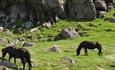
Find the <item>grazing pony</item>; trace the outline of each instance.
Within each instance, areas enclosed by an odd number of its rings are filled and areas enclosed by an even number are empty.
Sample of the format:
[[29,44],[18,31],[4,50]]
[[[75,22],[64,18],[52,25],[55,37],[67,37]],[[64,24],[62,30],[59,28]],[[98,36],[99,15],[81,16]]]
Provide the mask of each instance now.
[[24,48],[23,48],[10,47],[10,46],[2,49],[2,56],[3,60],[7,53],[9,54],[9,62],[12,57],[14,58],[14,62],[16,65],[16,58],[20,58],[23,65],[23,70],[25,70],[25,64],[27,61],[29,68],[29,70],[31,70],[32,64],[31,66],[31,62],[30,53],[28,52],[29,51]]
[[83,47],[85,51],[85,55],[88,55],[87,49],[96,49],[94,48],[98,49],[98,55],[100,56],[101,55],[102,57],[102,48],[101,44],[97,43],[99,42],[89,41],[85,41],[81,42],[76,50],[77,55],[80,55],[80,52]]

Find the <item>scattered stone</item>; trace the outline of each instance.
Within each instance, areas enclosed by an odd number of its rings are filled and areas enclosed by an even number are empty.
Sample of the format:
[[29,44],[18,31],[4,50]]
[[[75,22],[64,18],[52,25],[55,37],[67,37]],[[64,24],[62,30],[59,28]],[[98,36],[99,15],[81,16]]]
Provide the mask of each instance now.
[[23,44],[23,48],[25,45],[25,47],[29,47],[34,45],[30,42],[24,42]]
[[44,22],[43,25],[45,27],[51,27],[51,23],[49,22]]
[[115,47],[115,44],[111,45],[114,47]]
[[31,33],[35,32],[38,28],[34,28],[30,30]]
[[12,47],[16,46],[16,43],[12,42],[13,41],[8,41],[8,44],[5,46],[9,47],[7,46],[12,46]]
[[17,68],[16,64],[14,64],[6,60],[2,60],[4,61],[0,60],[0,65],[3,66],[13,69],[17,69]]
[[23,37],[18,37],[17,40],[20,41],[25,41],[25,38]]
[[63,59],[66,60],[71,60],[71,57],[67,56],[64,56]]
[[61,59],[68,61],[72,64],[75,64],[76,62],[76,61],[72,59],[72,58],[68,56],[65,56]]
[[29,21],[25,23],[24,27],[28,29],[34,28],[33,27],[33,23],[30,21]]
[[25,45],[25,47],[29,47],[34,45],[30,42],[24,42],[23,44],[23,48]]
[[112,61],[115,61],[115,55],[108,55],[110,56],[106,56],[106,58]]
[[57,40],[70,38],[75,38],[73,37],[79,36],[79,32],[78,34],[75,29],[70,27],[70,28],[61,29],[63,30],[56,36],[54,40],[56,41]]
[[0,32],[4,31],[4,28],[2,27],[0,27]]
[[23,34],[21,33],[23,33],[23,29],[24,28],[21,27],[17,28],[17,33]]
[[111,22],[115,22],[115,17],[110,17],[112,18],[105,18],[105,20],[107,20]]
[[48,49],[48,51],[53,52],[61,52],[61,51],[58,45],[53,45],[52,47]]
[[97,14],[98,17],[101,18],[105,17],[105,15],[106,11],[98,11]]
[[[112,3],[108,3],[108,7],[107,11],[110,12],[112,10],[113,6],[113,4]],[[113,1],[114,1],[115,0],[113,0]]]
[[5,40],[6,39],[0,38],[0,44],[3,44]]
[[97,67],[98,70],[106,70],[100,67]]
[[8,30],[4,32],[8,35],[6,36],[13,36],[13,33],[10,31]]

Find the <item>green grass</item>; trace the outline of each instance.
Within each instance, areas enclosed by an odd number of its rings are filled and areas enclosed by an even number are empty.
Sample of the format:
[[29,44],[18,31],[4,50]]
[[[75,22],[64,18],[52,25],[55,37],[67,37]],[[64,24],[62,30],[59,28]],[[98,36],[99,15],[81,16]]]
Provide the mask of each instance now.
[[[115,23],[111,23],[108,21],[104,21],[104,19],[102,19],[98,18],[98,19],[92,21],[82,22],[72,20],[72,21],[65,20],[61,20],[57,23],[51,27],[49,28],[43,28],[42,31],[39,30],[32,34],[36,39],[38,35],[41,34],[45,35],[46,36],[50,35],[52,36],[56,36],[62,28],[71,27],[78,28],[78,23],[82,23],[82,29],[79,29],[80,32],[82,32],[86,31],[89,36],[75,37],[77,38],[64,40],[54,41],[46,41],[44,42],[40,41],[36,41],[34,45],[34,46],[27,48],[30,52],[33,63],[32,63],[34,67],[33,68],[32,70],[99,70],[99,68],[102,68],[106,70],[115,70],[115,60],[111,60],[109,56],[113,56],[111,57],[115,58],[115,46],[112,45],[115,45]],[[103,48],[103,56],[98,56],[97,54],[97,50],[88,50],[89,56],[83,56],[83,49],[80,56],[76,56],[76,52],[75,51],[81,41],[82,41],[85,40],[97,41],[101,43]],[[54,45],[59,45],[61,50],[61,52],[59,53],[47,52],[43,50],[46,49]],[[73,64],[69,63],[69,62],[61,60],[63,59],[61,58],[65,56],[68,56],[77,61],[75,62],[77,63]],[[107,13],[106,16],[107,17],[111,17],[112,15],[115,11],[115,9],[113,9],[112,12]],[[11,37],[7,37],[3,32],[1,35],[0,33],[0,37],[6,37],[11,39]],[[20,62],[20,61],[19,59],[17,63],[19,67],[23,65]],[[17,36],[21,36],[22,35],[18,35],[14,34],[13,37],[14,40]],[[94,26],[90,27],[89,28],[89,23],[93,23]],[[106,29],[110,29],[111,27],[112,31],[108,32],[107,33]],[[72,50],[69,52],[63,52],[67,50],[69,50],[67,49]],[[1,52],[2,47],[5,47],[1,45],[0,50]],[[28,30],[27,32],[24,34],[28,34]],[[21,45],[20,45],[17,47],[21,47]],[[0,51],[0,55],[1,57],[1,53]],[[27,70],[27,65],[26,68]],[[114,67],[112,67],[113,65]],[[99,25],[100,24],[102,25]],[[13,62],[13,59],[12,60]]]

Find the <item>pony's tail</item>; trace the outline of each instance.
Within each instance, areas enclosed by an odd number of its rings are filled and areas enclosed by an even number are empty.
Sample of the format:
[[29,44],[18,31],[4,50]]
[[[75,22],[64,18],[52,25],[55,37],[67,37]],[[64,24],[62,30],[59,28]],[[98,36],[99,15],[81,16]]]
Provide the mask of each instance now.
[[31,67],[32,67],[30,54],[27,50],[26,53],[27,54],[26,57],[27,62],[30,68]]

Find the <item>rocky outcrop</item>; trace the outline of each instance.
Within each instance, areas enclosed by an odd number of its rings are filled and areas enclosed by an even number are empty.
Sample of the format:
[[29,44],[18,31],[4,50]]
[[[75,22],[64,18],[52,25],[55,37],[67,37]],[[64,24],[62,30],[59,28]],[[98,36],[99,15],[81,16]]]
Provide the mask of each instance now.
[[105,0],[95,0],[95,2],[94,3],[97,11],[107,11],[107,6]]
[[85,19],[89,18],[87,19],[94,18],[92,19],[96,18],[97,14],[95,7],[96,8],[102,8],[102,9],[104,8],[105,10],[109,8],[111,4],[115,0],[98,0],[99,1],[98,5],[97,3],[94,4],[95,1],[98,1],[96,0],[0,0],[0,20],[1,18],[2,22],[8,24],[6,25],[4,24],[6,27],[7,29],[7,26],[10,28],[15,27],[15,28],[17,27],[13,24],[18,20],[22,20],[26,22],[31,21],[33,22],[34,20],[37,24],[37,22],[41,22],[39,24],[47,23],[52,25],[52,24],[56,23],[56,18],[71,18],[69,17],[80,19]]
[[69,17],[74,17],[75,19],[75,17],[79,19],[85,19],[96,18],[96,11],[95,6],[92,0],[69,0],[66,6],[66,9],[64,10],[67,10],[67,13]]
[[64,0],[0,0],[0,12],[1,16],[0,17],[3,18],[7,18],[5,17],[9,16],[9,22],[11,18],[12,19],[16,19],[14,20],[19,19],[28,20],[26,21],[30,20],[41,21],[41,22],[46,21],[44,22],[51,21],[51,23],[55,22],[55,18],[57,15],[61,17],[63,17],[63,14],[61,13],[64,13],[64,9],[63,5],[64,7],[63,3],[64,5]]

